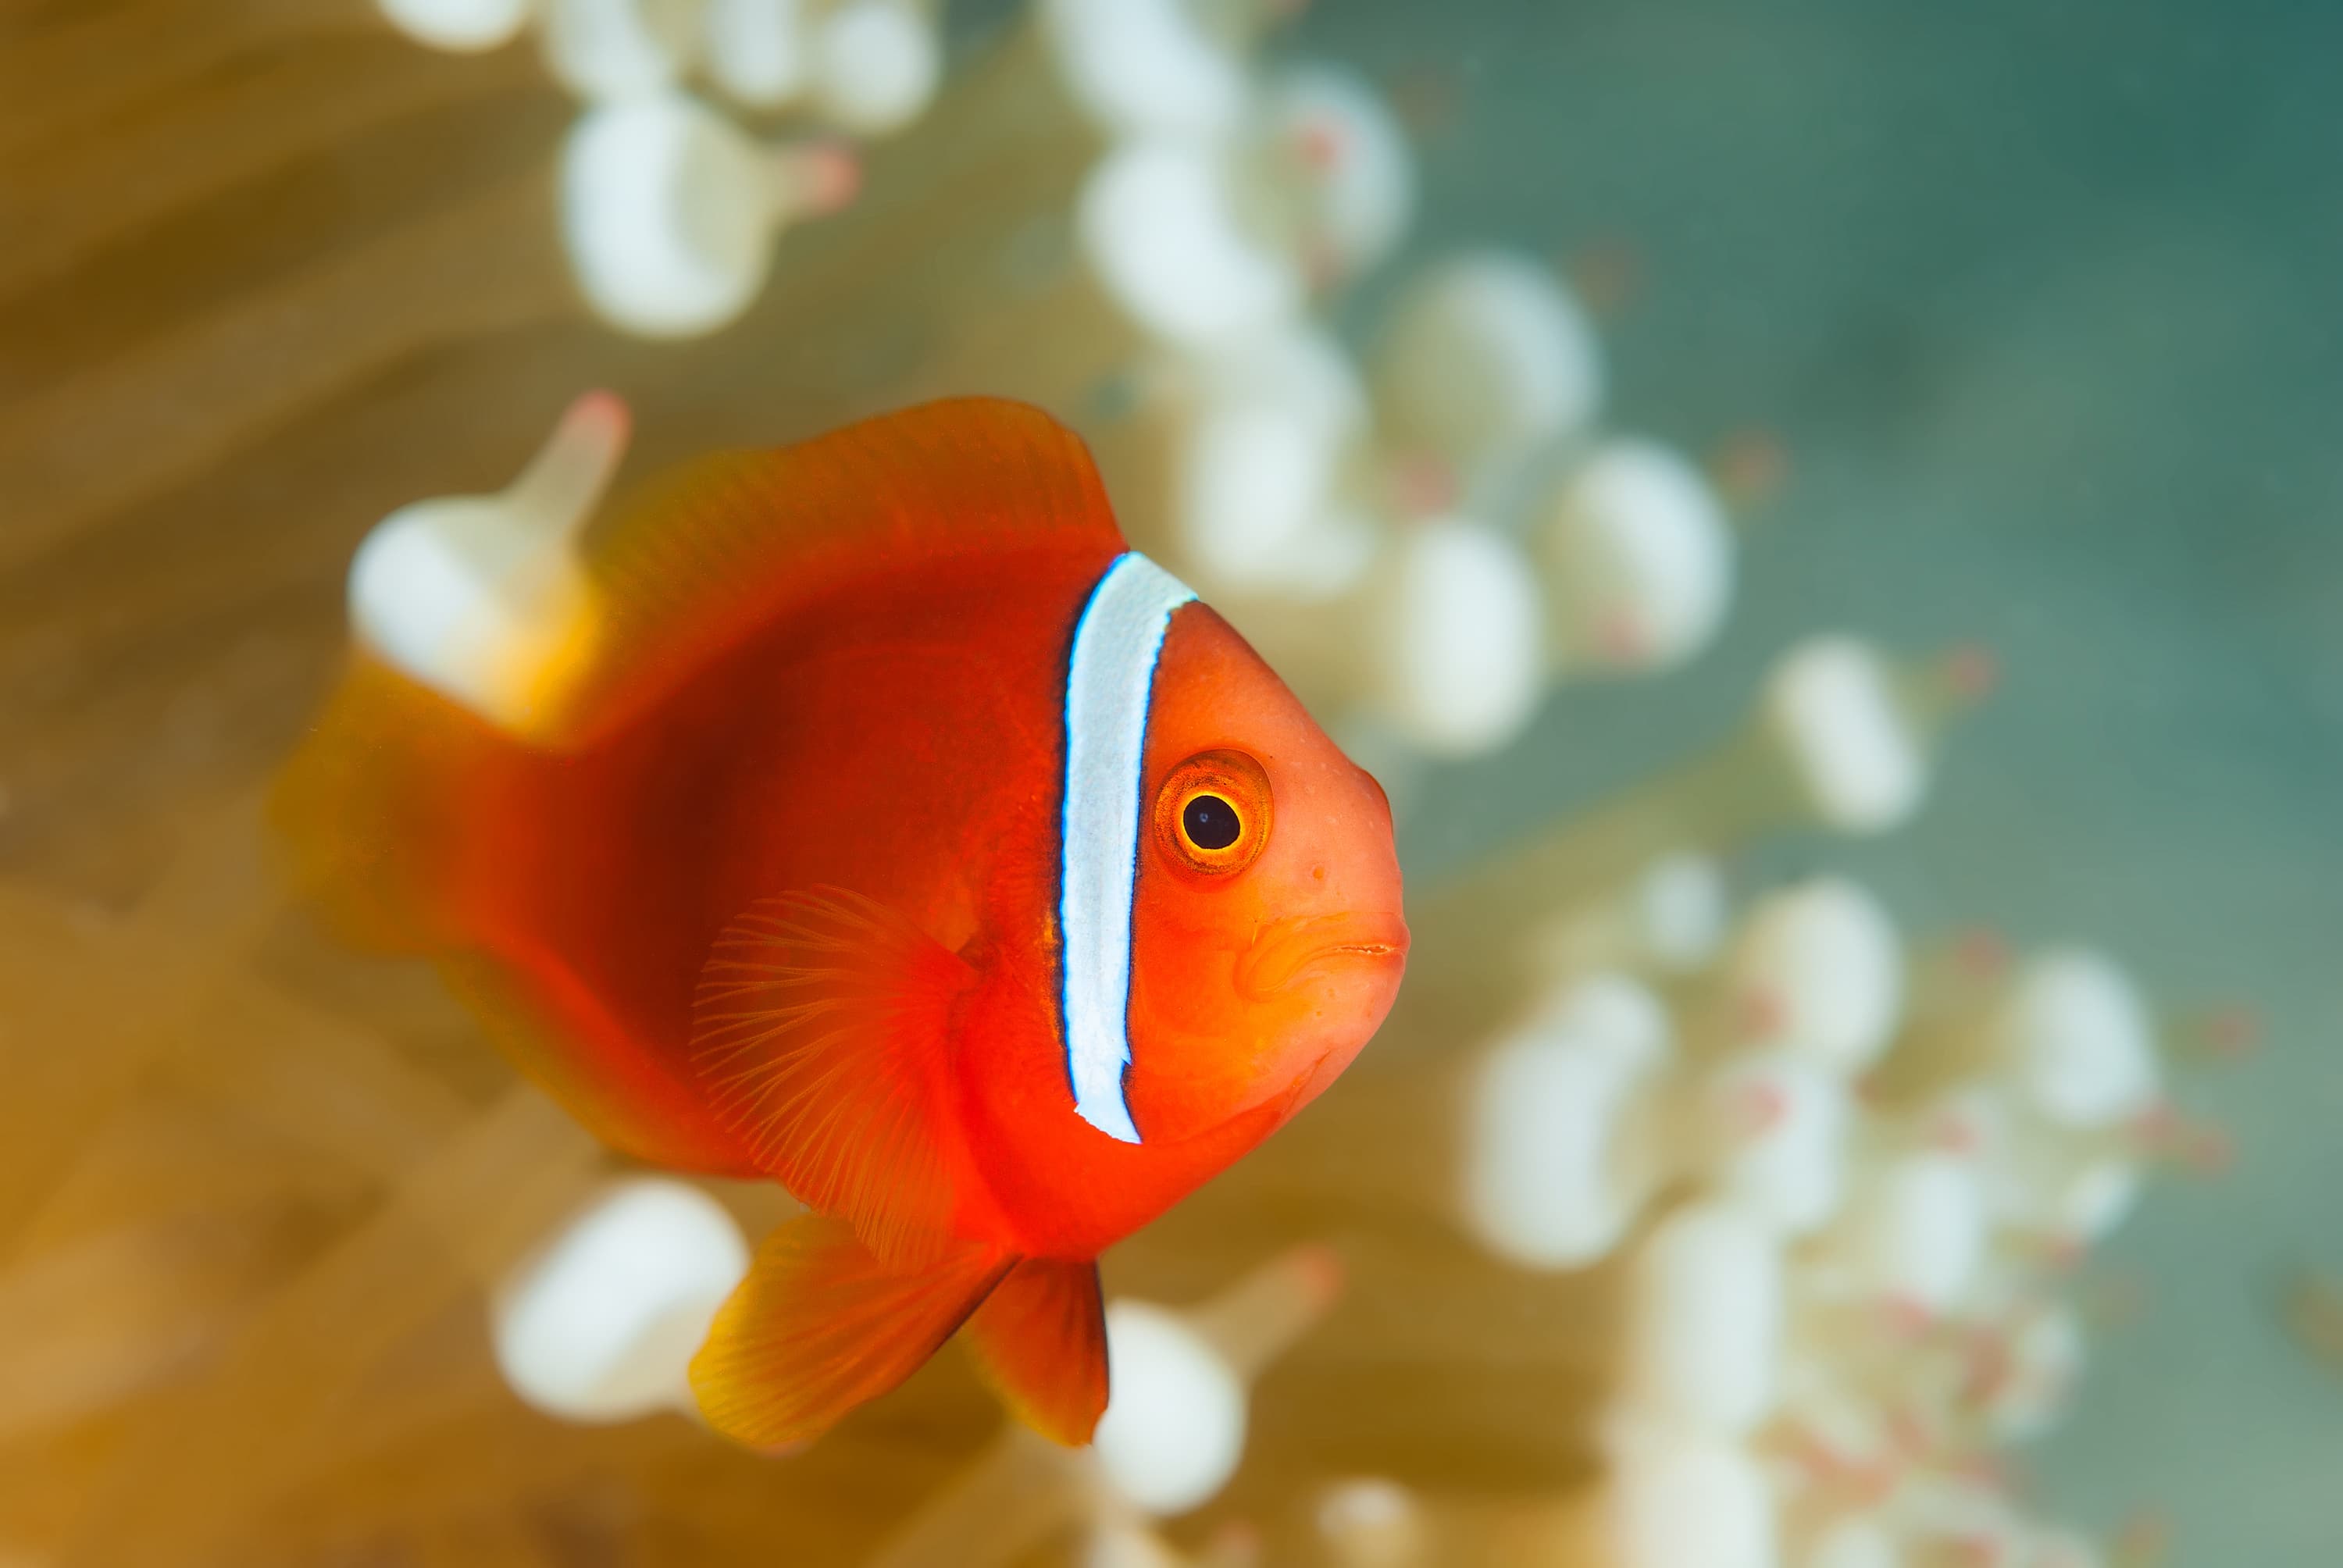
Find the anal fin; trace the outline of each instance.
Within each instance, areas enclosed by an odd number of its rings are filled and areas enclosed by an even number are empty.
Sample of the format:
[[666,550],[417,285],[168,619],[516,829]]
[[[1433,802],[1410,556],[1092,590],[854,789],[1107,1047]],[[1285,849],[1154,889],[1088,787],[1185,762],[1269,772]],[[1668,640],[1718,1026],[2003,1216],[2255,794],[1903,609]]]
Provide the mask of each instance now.
[[752,1160],[812,1209],[841,1217],[880,1260],[903,1264],[936,1256],[952,1245],[952,1221],[973,1181],[950,1091],[949,1050],[951,1006],[975,977],[969,965],[888,905],[841,890],[820,888],[763,901],[725,930],[705,967],[694,1005],[693,1061],[722,1121]]
[[725,1302],[689,1372],[703,1415],[719,1432],[753,1447],[772,1448],[810,1442],[854,1408],[898,1385],[934,1354],[1010,1271],[1013,1259],[999,1249],[965,1245],[913,1268],[892,1268],[872,1255],[840,1220],[809,1214],[780,1226],[764,1241],[748,1275]]
[[1071,1446],[1088,1443],[1107,1402],[1109,1385],[1105,1329],[1098,1269],[1094,1261],[1032,1258],[1019,1261],[968,1322],[968,1340],[979,1367],[1018,1418],[1056,1442]]

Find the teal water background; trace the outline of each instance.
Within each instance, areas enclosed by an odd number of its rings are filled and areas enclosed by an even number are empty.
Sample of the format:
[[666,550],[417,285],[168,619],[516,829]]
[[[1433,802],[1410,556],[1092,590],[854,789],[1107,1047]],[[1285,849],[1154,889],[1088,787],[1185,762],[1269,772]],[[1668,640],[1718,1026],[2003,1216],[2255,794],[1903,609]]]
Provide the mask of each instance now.
[[2175,1568],[2343,1564],[2343,1382],[2282,1332],[2278,1287],[2298,1263],[2343,1270],[2343,5],[1829,0],[1469,0],[1323,3],[1305,15],[1288,45],[1454,92],[1452,116],[1425,134],[1417,253],[1487,238],[1560,256],[1624,241],[1638,260],[1639,292],[1607,332],[1617,421],[1697,449],[1750,423],[1776,431],[1795,457],[1795,480],[1748,540],[1728,631],[1693,668],[1653,683],[1561,692],[1511,752],[1422,781],[1403,829],[1412,865],[1435,869],[1544,817],[1627,784],[1735,722],[1769,657],[1804,631],[1845,628],[1918,650],[1979,637],[1998,653],[2005,681],[1991,708],[1959,732],[1917,828],[1874,845],[1808,839],[1772,846],[1735,870],[1745,884],[1825,866],[1867,879],[1916,934],[1989,921],[2022,943],[2089,940],[2122,957],[2164,1002],[2249,1000],[2268,1025],[2258,1060],[2184,1079],[2186,1100],[2232,1126],[2239,1160],[2223,1180],[2161,1181],[2092,1270],[2139,1286],[2138,1308],[2096,1338],[2078,1409],[2021,1462],[2044,1513],[2106,1528],[2143,1505],[2172,1519]]

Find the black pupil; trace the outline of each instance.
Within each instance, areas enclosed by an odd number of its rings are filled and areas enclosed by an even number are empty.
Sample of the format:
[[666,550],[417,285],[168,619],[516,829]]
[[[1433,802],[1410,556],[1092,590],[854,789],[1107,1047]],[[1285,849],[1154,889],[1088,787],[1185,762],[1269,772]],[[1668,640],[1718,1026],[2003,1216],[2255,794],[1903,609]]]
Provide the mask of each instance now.
[[1192,843],[1202,849],[1219,851],[1235,843],[1242,832],[1242,823],[1236,809],[1227,801],[1216,796],[1206,794],[1194,797],[1185,805],[1182,814],[1182,828]]

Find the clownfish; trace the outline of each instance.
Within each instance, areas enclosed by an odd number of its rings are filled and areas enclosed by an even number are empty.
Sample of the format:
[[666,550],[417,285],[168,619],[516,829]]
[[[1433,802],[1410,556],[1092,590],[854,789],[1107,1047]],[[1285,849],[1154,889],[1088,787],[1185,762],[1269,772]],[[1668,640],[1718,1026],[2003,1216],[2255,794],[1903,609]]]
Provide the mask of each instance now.
[[1396,995],[1408,946],[1388,802],[1241,637],[1172,575],[1125,543],[1083,444],[1038,409],[973,398],[924,405],[784,448],[702,457],[588,527],[575,545],[582,607],[514,683],[528,699],[491,717],[365,645],[279,786],[278,810],[309,883],[379,945],[431,956],[520,1068],[616,1151],[679,1171],[775,1179],[809,1210],[766,1238],[690,1366],[694,1394],[713,1427],[759,1448],[799,1444],[910,1375],[958,1331],[1011,1410],[1058,1442],[1086,1442],[1109,1394],[1097,1255],[1237,1159],[1325,1089],[1374,1032]]

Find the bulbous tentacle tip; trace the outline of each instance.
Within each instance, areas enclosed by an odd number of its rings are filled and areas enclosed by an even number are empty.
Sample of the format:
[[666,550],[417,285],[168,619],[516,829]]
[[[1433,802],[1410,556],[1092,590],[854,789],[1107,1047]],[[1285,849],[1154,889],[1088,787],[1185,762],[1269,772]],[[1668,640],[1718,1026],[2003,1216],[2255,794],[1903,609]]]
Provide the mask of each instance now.
[[615,392],[598,388],[581,394],[565,409],[549,437],[504,498],[518,518],[567,534],[582,526],[601,498],[625,455],[632,435],[632,413],[626,402]]
[[1306,1304],[1313,1317],[1328,1312],[1339,1299],[1346,1286],[1349,1273],[1339,1252],[1332,1244],[1321,1241],[1302,1244],[1285,1255],[1284,1265],[1296,1288],[1295,1296]]
[[575,429],[581,437],[589,436],[605,444],[623,447],[631,433],[632,417],[630,408],[620,395],[607,388],[595,388],[580,394],[565,411],[558,429],[566,432]]
[[1975,925],[1959,931],[1952,940],[1951,955],[1957,972],[1965,980],[1980,982],[2001,980],[2012,971],[2016,960],[2013,947],[2006,935],[1991,926]]
[[1957,702],[1973,705],[1989,699],[1998,688],[2002,674],[2001,661],[1996,651],[1983,641],[1966,641],[1947,649],[1938,659],[1939,675],[1949,696]]
[[1705,467],[1710,479],[1735,524],[1748,521],[1779,498],[1795,476],[1795,457],[1777,433],[1762,427],[1745,427],[1729,434],[1708,452]]
[[2188,1059],[2230,1063],[2249,1058],[2259,1052],[2267,1035],[2266,1020],[2259,1007],[2245,1002],[2226,1002],[2175,1019],[2167,1030],[2175,1052]]
[[2112,1568],[2158,1568],[2169,1560],[2173,1533],[2170,1519],[2158,1510],[2142,1510],[2133,1514],[2119,1528],[2110,1546],[2108,1561]]
[[864,178],[863,162],[851,145],[840,140],[822,138],[779,146],[774,150],[773,175],[779,209],[795,216],[818,216],[834,214],[850,206],[861,193]]

